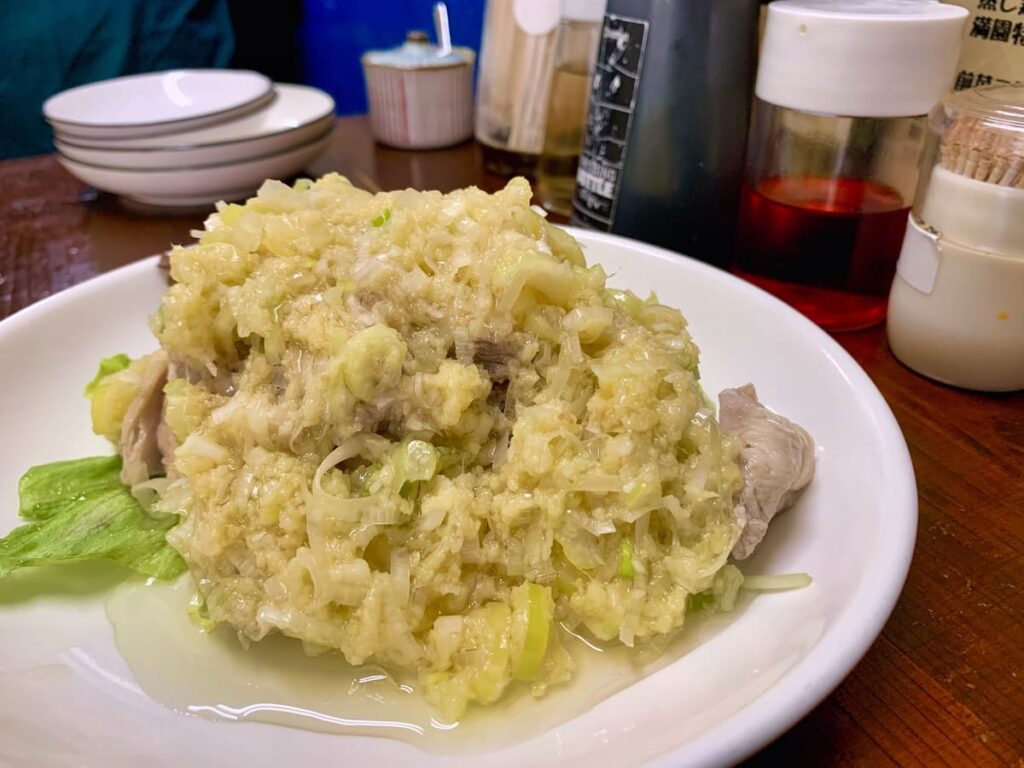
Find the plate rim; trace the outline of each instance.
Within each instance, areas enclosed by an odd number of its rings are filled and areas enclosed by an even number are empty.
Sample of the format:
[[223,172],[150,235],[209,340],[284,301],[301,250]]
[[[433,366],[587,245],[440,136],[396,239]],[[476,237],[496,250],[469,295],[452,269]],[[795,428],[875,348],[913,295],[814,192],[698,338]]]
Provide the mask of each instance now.
[[[172,127],[191,121],[215,117],[266,101],[274,96],[273,83],[267,76],[253,70],[245,69],[191,68],[186,67],[128,75],[86,83],[63,90],[50,96],[43,102],[42,111],[45,120],[53,126],[90,129],[145,129],[153,127]],[[63,97],[73,93],[81,93],[91,89],[99,90],[115,82],[139,81],[153,78],[157,78],[176,73],[204,76],[218,76],[240,74],[250,76],[260,82],[262,88],[256,96],[228,107],[224,107],[170,120],[150,120],[131,122],[107,122],[74,120],[52,115],[53,105]]]
[[[842,346],[816,324],[770,293],[723,270],[690,257],[654,245],[616,235],[569,226],[564,228],[578,239],[615,244],[626,241],[661,261],[688,260],[691,267],[710,279],[731,283],[751,298],[779,309],[802,334],[809,334],[843,374],[868,407],[878,430],[886,435],[893,454],[886,468],[893,484],[886,497],[897,513],[903,511],[901,530],[882,538],[880,549],[888,554],[887,568],[875,567],[866,576],[857,595],[881,594],[874,603],[861,606],[860,600],[846,603],[830,638],[823,638],[781,678],[725,720],[690,741],[653,758],[649,765],[664,766],[732,764],[743,760],[774,741],[801,720],[845,680],[881,634],[903,590],[916,546],[918,518],[918,499],[916,477],[906,441],[893,412],[870,376]],[[724,739],[726,732],[741,735]]]
[[[288,146],[270,153],[258,154],[248,158],[206,164],[192,165],[164,166],[148,168],[130,167],[119,167],[86,162],[69,157],[57,148],[54,154],[62,165],[66,162],[92,170],[131,175],[135,177],[155,173],[179,173],[184,174],[200,171],[209,171],[247,165],[266,160],[271,160],[292,152],[298,152],[329,138],[335,129],[333,121],[328,122],[325,115],[320,121],[325,123],[325,128],[313,137],[300,143]],[[309,128],[317,123],[313,123],[302,128]]]
[[[885,437],[889,448],[882,485],[886,490],[881,504],[894,513],[885,536],[880,537],[877,553],[852,600],[845,603],[830,632],[771,685],[721,722],[688,741],[650,758],[650,766],[696,766],[730,764],[743,760],[777,739],[823,701],[852,671],[880,635],[904,587],[915,549],[918,520],[918,499],[915,473],[906,440],[885,398],[863,368],[827,333],[777,298],[731,274],[687,256],[629,238],[573,227],[562,227],[586,245],[589,241],[640,249],[659,261],[672,263],[682,259],[706,278],[730,283],[752,300],[775,306],[802,335],[809,335],[848,381],[871,416],[874,430]],[[152,255],[92,277],[22,308],[0,322],[0,340],[72,294],[86,293],[156,266],[159,255]]]
[[[332,96],[325,91],[311,86],[282,83],[275,83],[273,89],[276,99],[281,89],[310,91],[325,97],[330,106],[315,117],[294,126],[284,127],[274,131],[236,138],[187,144],[171,144],[159,146],[136,147],[116,145],[108,146],[100,146],[80,142],[87,138],[76,135],[65,137],[54,135],[54,145],[61,144],[77,149],[96,150],[107,152],[126,153],[130,152],[149,153],[167,152],[174,153],[221,147],[276,138],[302,130],[334,116],[336,104]],[[178,134],[173,133],[154,136],[117,139],[114,141],[129,142],[137,139],[152,139],[164,137],[168,140],[173,140]],[[228,124],[226,121],[197,128],[196,131]],[[253,110],[236,118],[242,120],[256,114],[259,110]],[[274,105],[272,100],[263,107],[268,109]]]

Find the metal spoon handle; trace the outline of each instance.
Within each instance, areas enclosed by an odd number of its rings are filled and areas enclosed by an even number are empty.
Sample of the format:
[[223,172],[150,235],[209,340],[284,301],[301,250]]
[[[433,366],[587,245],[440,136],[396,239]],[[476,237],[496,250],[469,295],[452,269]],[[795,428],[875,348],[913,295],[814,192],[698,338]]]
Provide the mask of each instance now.
[[452,49],[448,13],[447,7],[445,2],[438,2],[434,5],[433,14],[436,34],[440,50],[439,55],[447,55],[451,53]]

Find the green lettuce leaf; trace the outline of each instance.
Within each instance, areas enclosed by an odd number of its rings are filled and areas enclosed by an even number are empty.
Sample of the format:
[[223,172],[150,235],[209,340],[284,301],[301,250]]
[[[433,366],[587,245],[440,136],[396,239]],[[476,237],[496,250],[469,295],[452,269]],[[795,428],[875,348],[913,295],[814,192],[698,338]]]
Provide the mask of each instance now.
[[62,461],[31,468],[21,479],[19,485],[20,506],[19,514],[30,522],[15,529],[0,541],[0,579],[17,568],[102,558],[115,561],[144,575],[169,580],[185,570],[185,563],[166,541],[165,534],[177,522],[176,518],[158,520],[147,515],[127,487],[120,482],[121,459],[117,456]]
[[128,355],[121,353],[101,360],[97,374],[85,387],[83,393],[87,398],[91,398],[97,386],[103,379],[128,367],[132,361]]
[[26,520],[43,521],[95,494],[115,487],[114,483],[119,481],[121,458],[115,455],[56,462],[31,468],[19,480],[19,515]]

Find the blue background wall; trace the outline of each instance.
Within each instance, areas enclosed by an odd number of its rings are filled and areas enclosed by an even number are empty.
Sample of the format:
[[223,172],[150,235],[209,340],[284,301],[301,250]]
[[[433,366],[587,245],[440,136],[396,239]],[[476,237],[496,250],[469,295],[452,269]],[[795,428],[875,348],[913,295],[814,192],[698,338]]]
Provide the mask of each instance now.
[[[417,29],[427,31],[433,41],[432,0],[378,0],[372,3],[361,0],[304,0],[299,49],[305,82],[330,92],[336,101],[338,114],[359,114],[367,111],[365,87],[359,56],[365,51],[395,47],[402,43],[406,32]],[[453,43],[479,51],[482,29],[485,0],[447,0]]]

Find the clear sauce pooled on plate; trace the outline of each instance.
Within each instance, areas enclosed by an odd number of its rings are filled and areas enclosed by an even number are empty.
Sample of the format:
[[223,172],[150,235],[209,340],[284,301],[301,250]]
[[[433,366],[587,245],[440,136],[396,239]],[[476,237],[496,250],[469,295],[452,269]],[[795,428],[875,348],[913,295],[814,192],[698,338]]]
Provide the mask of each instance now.
[[562,628],[576,665],[576,673],[568,684],[554,688],[544,697],[534,698],[524,684],[515,685],[496,706],[471,707],[463,721],[443,723],[419,692],[415,677],[397,678],[378,665],[350,666],[339,653],[308,655],[297,640],[274,634],[244,649],[228,626],[206,633],[186,613],[194,591],[191,579],[186,575],[173,584],[132,582],[118,587],[107,601],[107,614],[113,626],[117,646],[142,689],[153,699],[180,713],[217,720],[260,722],[334,733],[396,738],[433,753],[468,752],[490,749],[538,735],[585,712],[642,677],[668,665],[733,621],[741,607],[728,614],[691,614],[685,631],[658,658],[647,659],[616,643],[604,649]]

